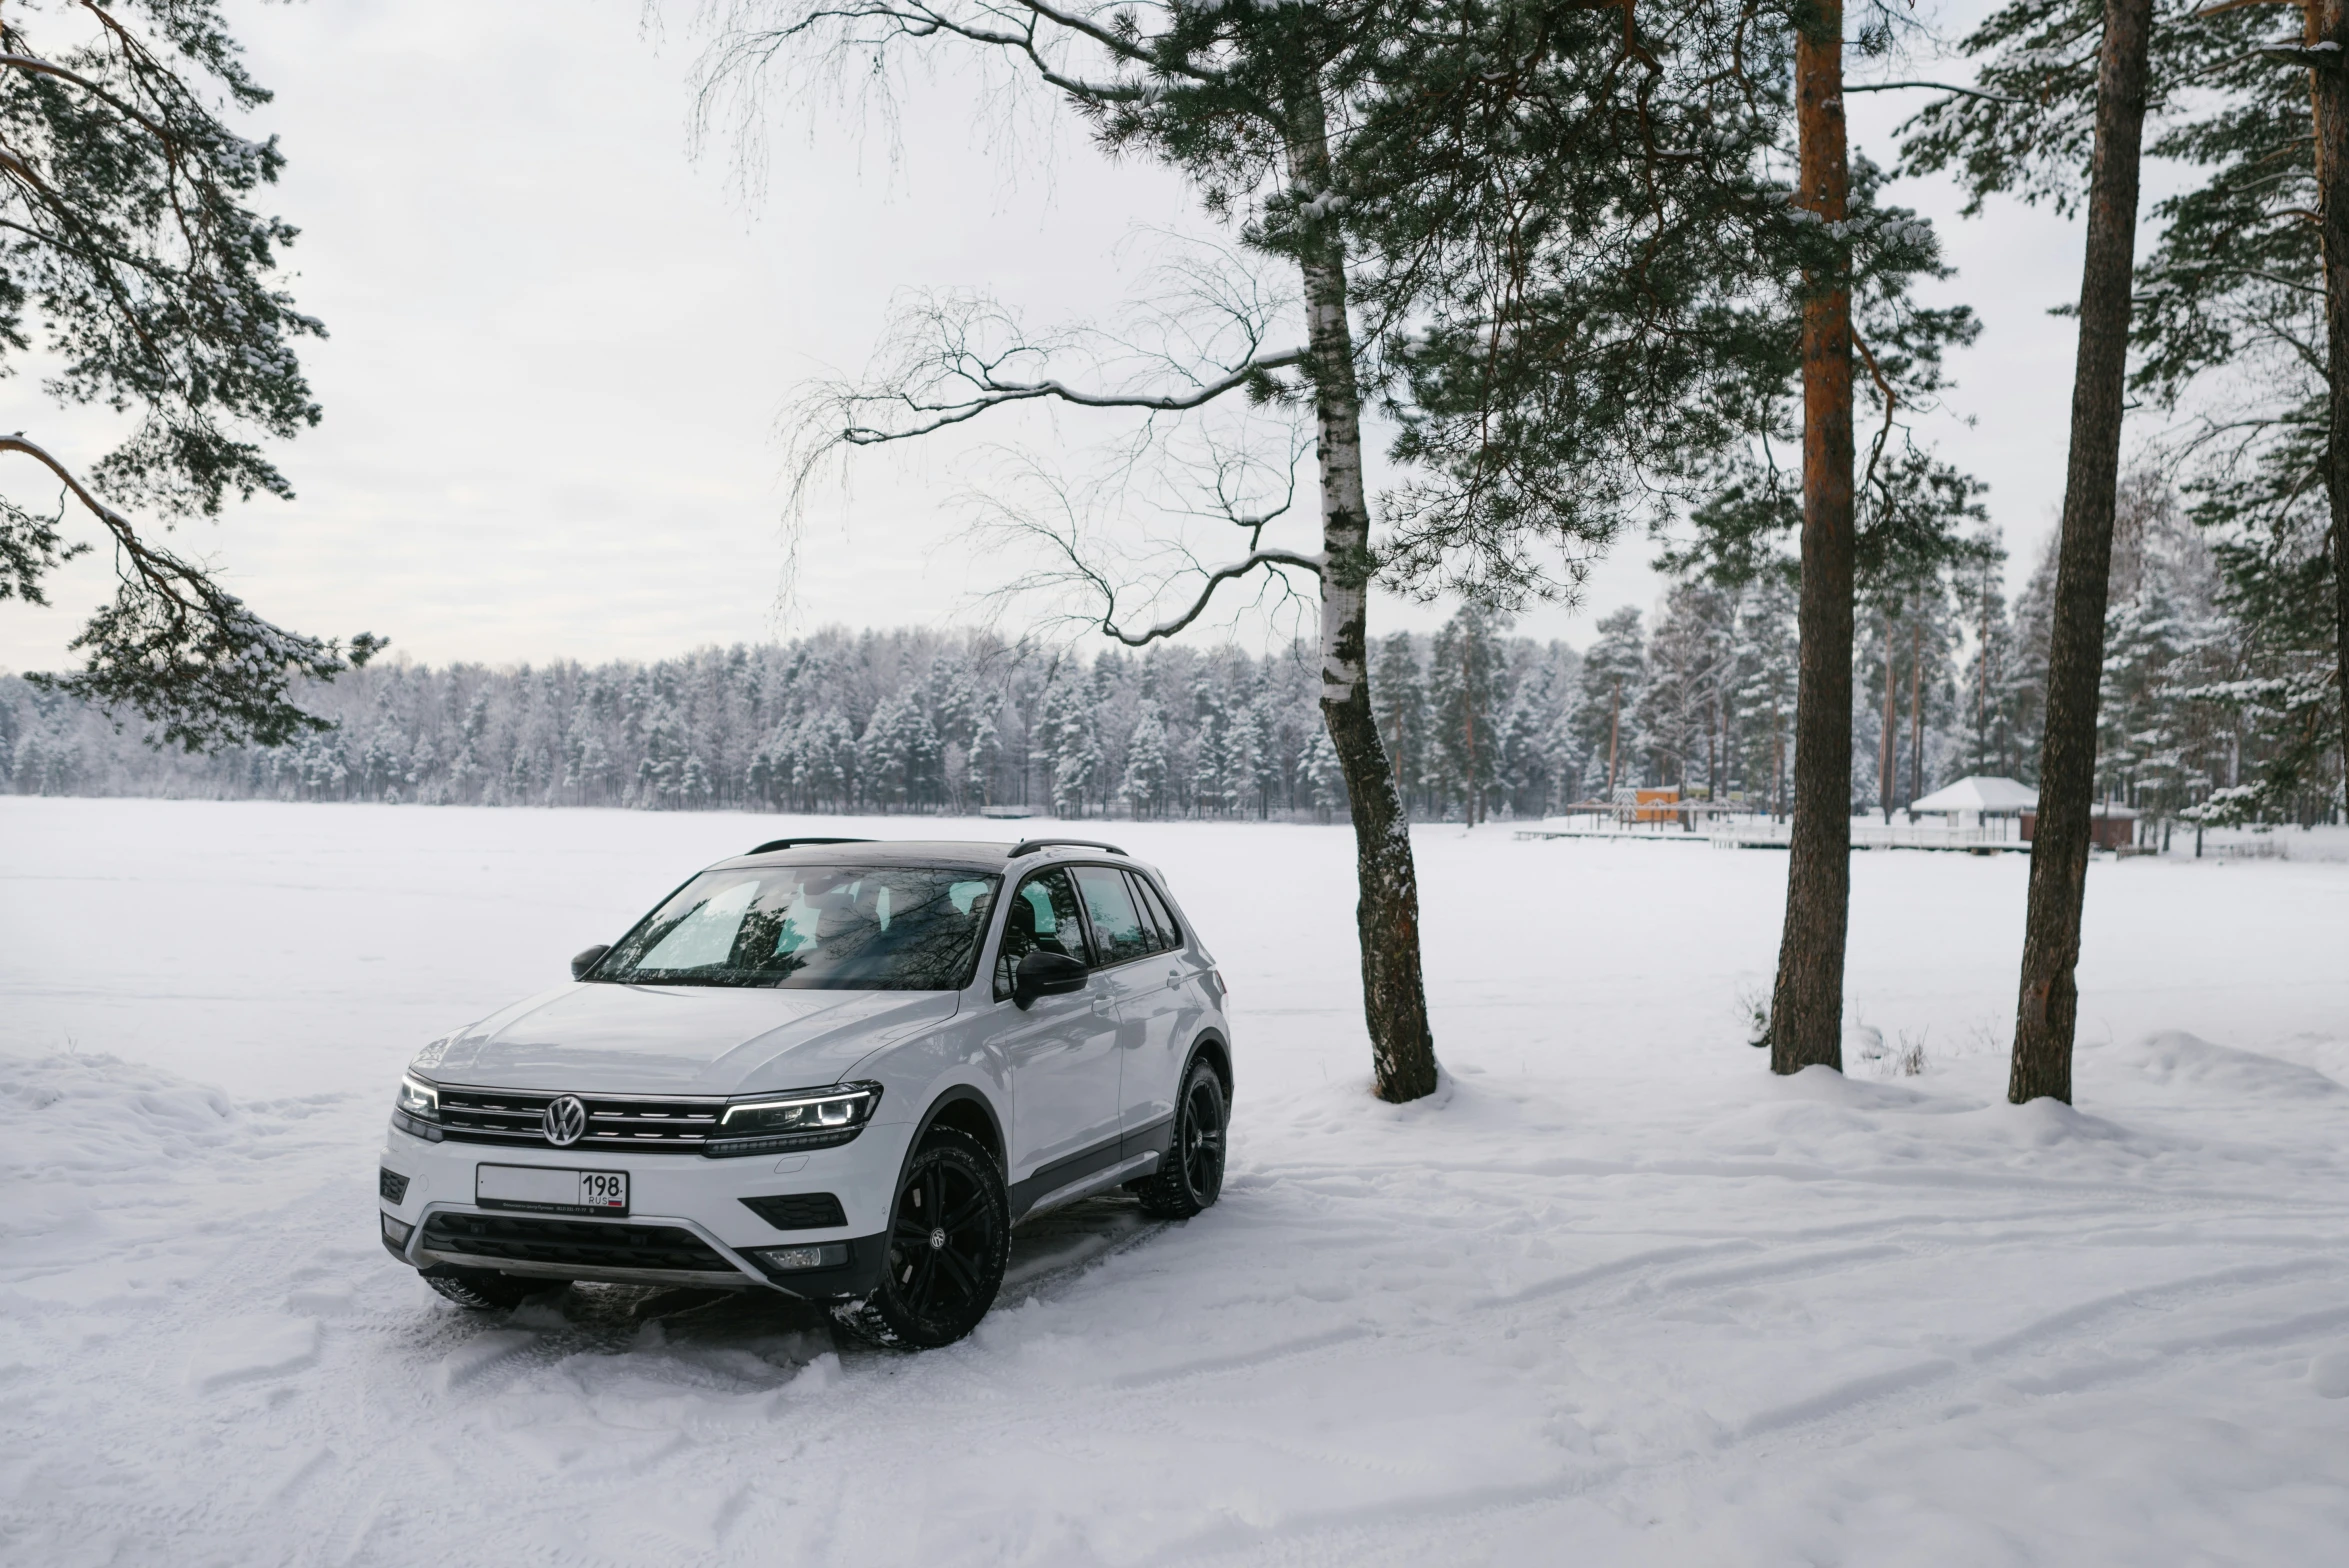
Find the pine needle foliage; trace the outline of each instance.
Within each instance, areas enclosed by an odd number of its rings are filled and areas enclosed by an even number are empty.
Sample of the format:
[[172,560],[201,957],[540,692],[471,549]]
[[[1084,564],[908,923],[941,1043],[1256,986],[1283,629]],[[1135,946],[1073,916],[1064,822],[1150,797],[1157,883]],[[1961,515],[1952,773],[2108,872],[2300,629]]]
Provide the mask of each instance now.
[[[248,205],[284,164],[276,143],[242,137],[223,116],[267,103],[270,95],[248,75],[215,0],[82,0],[36,5],[17,0],[0,13],[0,374],[40,373],[42,394],[57,406],[99,406],[130,426],[118,445],[86,465],[73,465],[21,432],[0,438],[0,452],[38,470],[0,494],[0,598],[45,604],[45,578],[90,545],[66,529],[77,507],[97,522],[116,559],[117,592],[72,643],[84,667],[43,681],[152,720],[158,741],[197,750],[242,741],[271,744],[324,725],[291,700],[292,683],[362,664],[380,642],[362,633],[347,647],[279,628],[251,611],[202,564],[162,547],[129,510],[169,519],[216,515],[227,497],[291,496],[291,486],[260,444],[316,425],[320,412],[297,360],[296,341],[325,333],[282,286],[281,254],[297,230]],[[54,486],[51,509],[23,499],[41,485]]]
[[[2299,6],[2161,0],[2150,36],[2147,152],[2193,173],[2195,182],[2149,207],[2158,238],[2136,273],[2130,389],[2149,404],[2183,416],[2164,453],[2184,477],[2195,521],[2209,532],[2253,675],[2208,685],[2204,699],[2269,737],[2258,774],[2207,808],[2212,821],[2253,816],[2337,786],[2341,708],[2331,669],[2337,627],[2325,484],[2329,379],[2310,81]],[[1998,10],[1962,43],[1980,61],[1979,96],[1940,99],[1911,121],[1903,153],[1912,170],[1955,172],[1976,211],[1989,194],[2002,192],[2070,213],[2086,191],[2103,8],[2096,0],[2025,0]]]

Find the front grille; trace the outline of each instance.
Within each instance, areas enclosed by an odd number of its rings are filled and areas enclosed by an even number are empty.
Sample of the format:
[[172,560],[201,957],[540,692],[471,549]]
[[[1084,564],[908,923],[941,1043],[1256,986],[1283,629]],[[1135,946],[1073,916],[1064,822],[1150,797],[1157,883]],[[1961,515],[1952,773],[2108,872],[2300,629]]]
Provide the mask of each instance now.
[[775,1229],[785,1231],[845,1226],[846,1220],[842,1205],[836,1195],[826,1192],[740,1199],[742,1203]]
[[[568,1149],[628,1149],[654,1153],[699,1153],[724,1112],[724,1101],[718,1099],[580,1095],[589,1117],[587,1133]],[[439,1089],[440,1124],[446,1137],[452,1140],[538,1148],[551,1147],[543,1133],[542,1116],[554,1094],[443,1086]]]
[[386,1168],[379,1168],[379,1196],[396,1206],[403,1202],[410,1183],[410,1177]]
[[438,1212],[426,1220],[423,1249],[510,1261],[573,1267],[736,1272],[733,1265],[691,1232],[677,1227],[607,1222]]

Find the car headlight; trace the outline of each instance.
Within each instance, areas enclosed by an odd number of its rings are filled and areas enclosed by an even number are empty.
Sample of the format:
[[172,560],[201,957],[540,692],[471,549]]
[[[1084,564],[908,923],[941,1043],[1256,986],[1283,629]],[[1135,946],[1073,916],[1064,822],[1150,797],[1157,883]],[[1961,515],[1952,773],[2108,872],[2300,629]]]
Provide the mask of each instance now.
[[860,1083],[829,1089],[798,1091],[729,1104],[716,1131],[704,1145],[704,1153],[714,1157],[749,1155],[785,1150],[834,1146],[852,1140],[869,1120],[882,1094],[880,1084]]
[[400,1130],[428,1141],[441,1141],[444,1135],[438,1124],[440,1114],[436,1087],[412,1075],[402,1078],[395,1102],[393,1125]]

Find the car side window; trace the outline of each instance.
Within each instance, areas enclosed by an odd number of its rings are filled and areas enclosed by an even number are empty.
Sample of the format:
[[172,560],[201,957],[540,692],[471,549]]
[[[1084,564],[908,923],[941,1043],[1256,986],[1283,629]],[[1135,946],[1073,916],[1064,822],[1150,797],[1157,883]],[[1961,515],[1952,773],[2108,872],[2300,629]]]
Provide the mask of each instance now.
[[1051,951],[1089,963],[1075,890],[1065,869],[1055,867],[1024,879],[1008,908],[1006,924],[995,971],[994,994],[997,1000],[1007,999],[1012,993],[1012,977],[1020,960],[1033,951]]
[[1171,951],[1183,947],[1184,939],[1180,927],[1163,897],[1148,879],[1138,874],[1131,875],[1139,890],[1144,908],[1149,912],[1160,933],[1159,950]]
[[1148,903],[1133,873],[1127,871],[1124,875],[1128,897],[1136,913],[1141,939],[1141,953],[1148,954],[1162,951],[1166,944]]
[[1143,879],[1131,871],[1125,873],[1130,894],[1140,919],[1148,951],[1155,953],[1165,950],[1171,945],[1150,902]]
[[1124,871],[1102,866],[1080,866],[1075,869],[1075,879],[1082,894],[1103,967],[1145,957],[1155,948],[1154,933],[1146,930]]

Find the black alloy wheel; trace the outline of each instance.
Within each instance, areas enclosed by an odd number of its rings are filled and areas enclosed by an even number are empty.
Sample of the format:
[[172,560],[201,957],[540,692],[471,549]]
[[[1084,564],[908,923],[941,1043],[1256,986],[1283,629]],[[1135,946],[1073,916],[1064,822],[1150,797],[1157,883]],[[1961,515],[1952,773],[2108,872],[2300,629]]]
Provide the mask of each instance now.
[[1210,1063],[1196,1058],[1186,1073],[1170,1136],[1170,1148],[1157,1173],[1132,1185],[1145,1213],[1155,1218],[1185,1219],[1217,1202],[1225,1169],[1227,1116],[1223,1083]]
[[1009,1258],[1009,1206],[1000,1171],[991,1156],[965,1133],[944,1128],[932,1131],[907,1165],[894,1206],[883,1281],[870,1299],[839,1314],[849,1328],[877,1342],[909,1348],[935,1348],[965,1337],[988,1312],[999,1290]]

